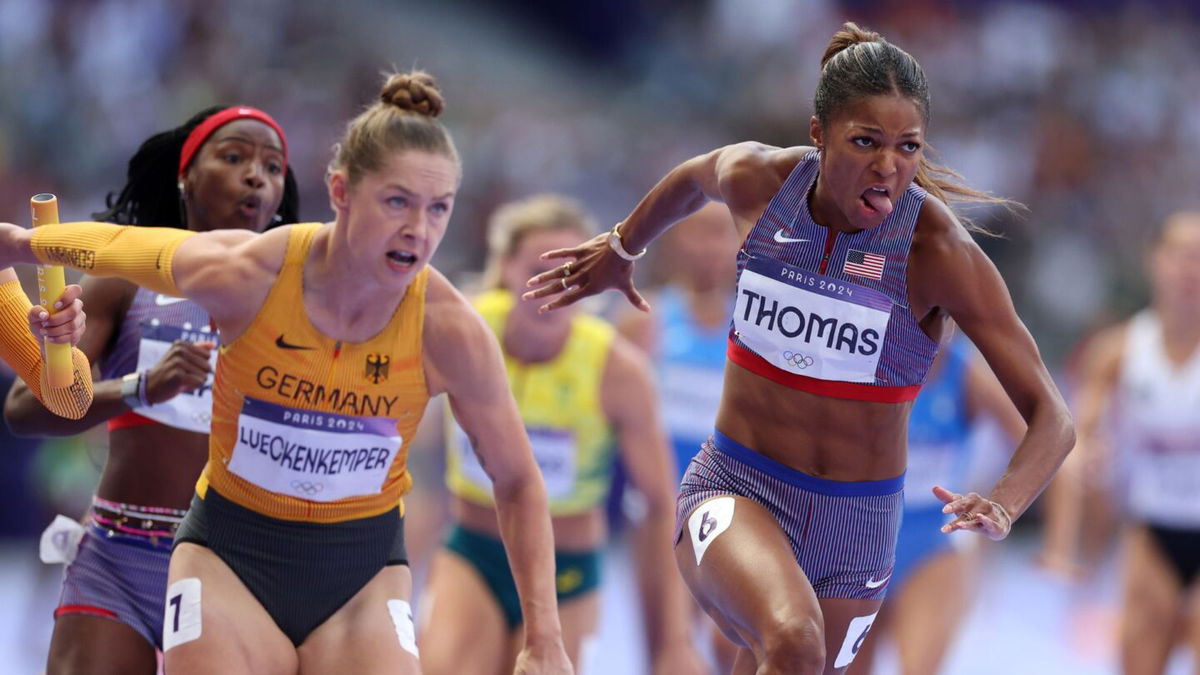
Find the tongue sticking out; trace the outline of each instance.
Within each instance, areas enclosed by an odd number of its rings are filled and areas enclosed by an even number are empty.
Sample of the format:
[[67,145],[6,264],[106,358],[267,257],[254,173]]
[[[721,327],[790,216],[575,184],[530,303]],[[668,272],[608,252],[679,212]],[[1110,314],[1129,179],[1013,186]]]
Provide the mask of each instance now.
[[867,189],[862,196],[863,199],[872,209],[886,217],[893,211],[893,203],[887,195],[879,191],[872,189]]

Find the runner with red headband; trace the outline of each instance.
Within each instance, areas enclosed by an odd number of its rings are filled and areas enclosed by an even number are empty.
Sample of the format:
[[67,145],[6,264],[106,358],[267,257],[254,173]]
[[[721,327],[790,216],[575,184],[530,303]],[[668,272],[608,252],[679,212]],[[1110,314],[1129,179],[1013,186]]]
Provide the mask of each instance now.
[[[82,525],[60,517],[43,538],[63,545],[51,560],[68,562],[47,664],[49,673],[156,673],[156,649],[161,649],[164,601],[173,535],[194,493],[196,480],[206,460],[217,340],[207,313],[190,300],[163,295],[118,278],[85,277],[82,283],[88,302],[88,329],[79,347],[98,367],[93,405],[83,418],[70,422],[48,412],[21,381],[14,385],[5,406],[5,418],[16,433],[46,436],[74,435],[104,421],[109,427],[109,454],[90,514]],[[199,232],[222,229],[263,230],[274,224],[296,222],[299,196],[287,160],[287,140],[280,126],[265,112],[244,106],[205,109],[181,126],[147,138],[129,162],[127,185],[95,218],[108,222],[176,227]]]

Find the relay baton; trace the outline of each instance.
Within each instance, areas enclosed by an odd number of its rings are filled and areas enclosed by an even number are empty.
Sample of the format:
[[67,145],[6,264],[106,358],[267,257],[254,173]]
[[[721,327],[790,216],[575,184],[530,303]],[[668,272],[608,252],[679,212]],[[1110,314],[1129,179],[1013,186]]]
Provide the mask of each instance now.
[[[46,341],[44,345],[47,362],[47,381],[49,386],[53,388],[69,387],[73,382],[73,369],[72,346],[66,343],[55,343]],[[65,290],[65,278],[63,266],[37,266],[37,272],[40,304],[51,314],[55,313],[53,305]],[[60,223],[56,195],[41,192],[30,199],[33,227],[44,225]]]

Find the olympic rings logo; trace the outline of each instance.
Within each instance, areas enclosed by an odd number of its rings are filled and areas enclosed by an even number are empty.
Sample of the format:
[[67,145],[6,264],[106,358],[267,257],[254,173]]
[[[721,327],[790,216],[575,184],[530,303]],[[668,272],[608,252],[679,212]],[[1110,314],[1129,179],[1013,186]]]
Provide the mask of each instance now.
[[786,362],[794,367],[802,370],[806,369],[814,364],[814,359],[809,356],[795,352],[785,351],[782,356]]
[[301,492],[308,495],[315,495],[323,490],[324,484],[322,483],[315,483],[308,481],[303,481],[293,480],[290,485],[295,492]]

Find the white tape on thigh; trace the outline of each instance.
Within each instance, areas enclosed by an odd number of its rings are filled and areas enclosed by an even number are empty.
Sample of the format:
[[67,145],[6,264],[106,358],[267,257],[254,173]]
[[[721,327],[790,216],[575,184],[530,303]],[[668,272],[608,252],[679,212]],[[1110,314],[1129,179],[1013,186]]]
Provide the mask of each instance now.
[[201,582],[200,578],[185,578],[172,583],[167,590],[166,603],[164,610],[163,651],[167,651],[176,646],[198,639],[202,634]]
[[877,612],[865,616],[853,618],[849,623],[846,636],[843,642],[834,664],[834,668],[839,668],[849,665],[853,660],[860,649],[875,619]]
[[715,539],[731,525],[736,501],[733,497],[725,496],[711,499],[699,505],[690,516],[688,523],[697,565],[699,565],[705,552]]
[[415,656],[419,658],[418,649],[415,640],[415,629],[411,605],[407,601],[398,599],[387,600],[387,606],[401,647]]

